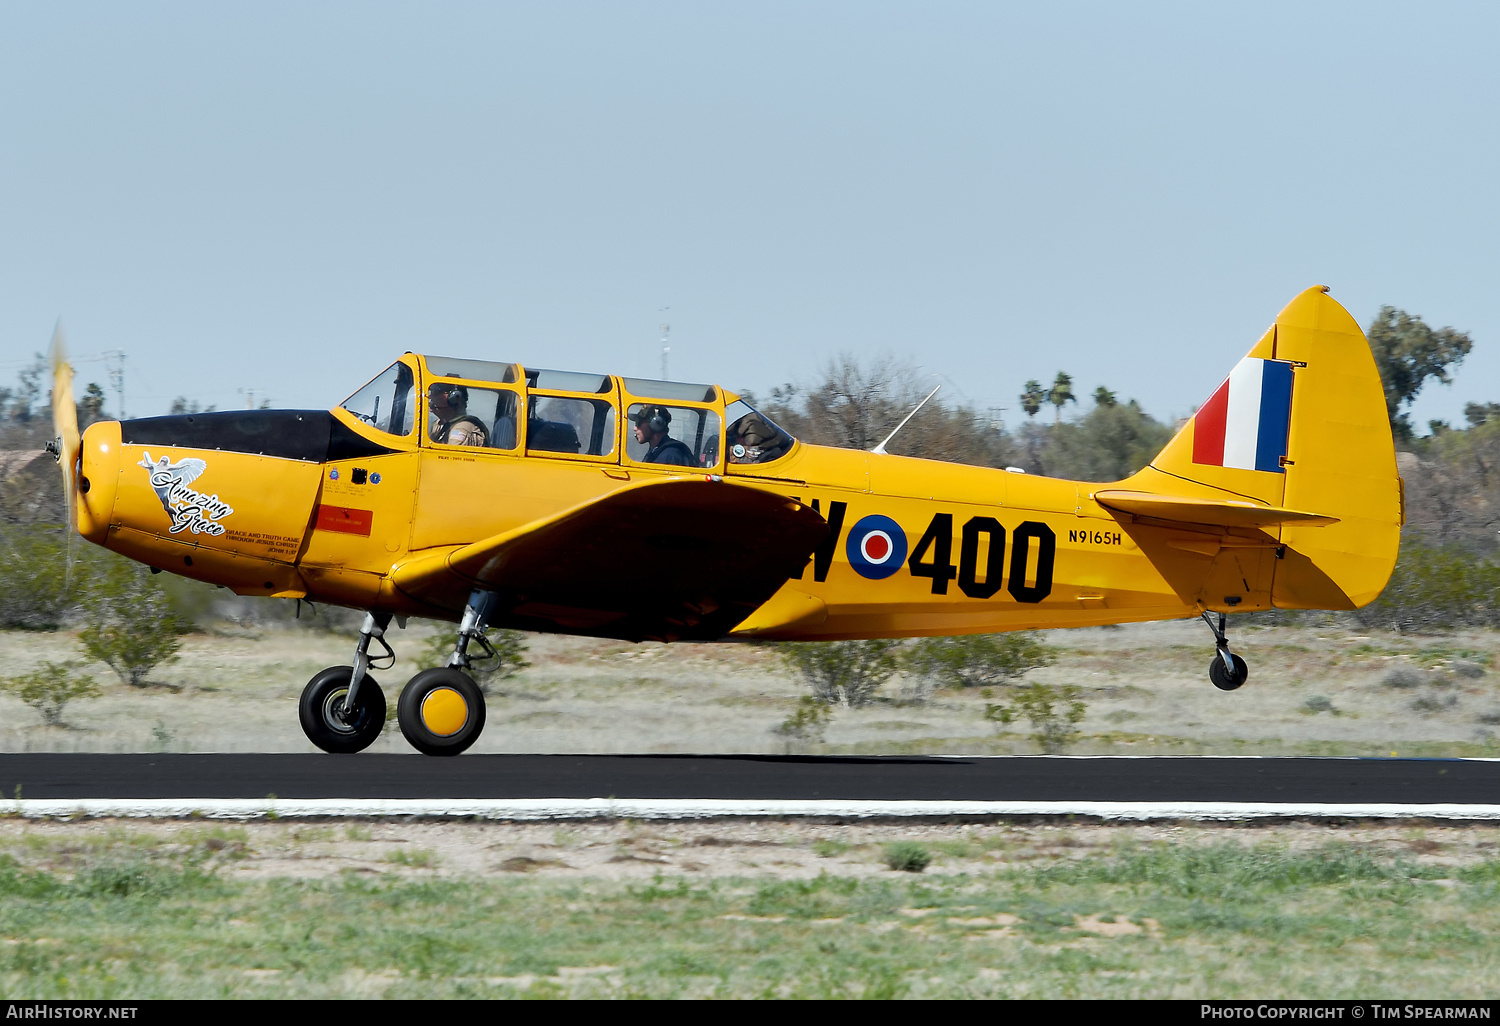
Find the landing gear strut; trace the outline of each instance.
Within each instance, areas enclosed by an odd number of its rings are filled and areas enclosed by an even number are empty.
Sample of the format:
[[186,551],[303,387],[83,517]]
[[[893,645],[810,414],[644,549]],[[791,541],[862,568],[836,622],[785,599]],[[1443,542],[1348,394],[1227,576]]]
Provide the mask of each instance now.
[[1209,667],[1209,677],[1214,686],[1223,691],[1236,690],[1248,680],[1248,666],[1244,659],[1235,655],[1230,651],[1225,630],[1226,614],[1205,611],[1200,614],[1204,621],[1214,633],[1216,645],[1216,654]]
[[433,756],[453,756],[462,753],[478,739],[485,725],[486,709],[482,692],[466,671],[470,663],[468,648],[475,641],[490,655],[494,654],[483,633],[496,601],[492,592],[475,591],[470,596],[460,624],[457,642],[446,666],[419,672],[408,682],[399,699],[397,708],[398,724],[409,743],[425,754]]
[[[299,705],[300,720],[306,736],[320,749],[333,754],[351,754],[367,748],[381,734],[386,718],[386,703],[383,691],[367,671],[373,665],[383,669],[394,665],[394,653],[384,639],[384,632],[391,619],[390,614],[367,613],[351,666],[330,667],[315,675],[304,688]],[[368,650],[373,641],[385,651],[372,659]]]

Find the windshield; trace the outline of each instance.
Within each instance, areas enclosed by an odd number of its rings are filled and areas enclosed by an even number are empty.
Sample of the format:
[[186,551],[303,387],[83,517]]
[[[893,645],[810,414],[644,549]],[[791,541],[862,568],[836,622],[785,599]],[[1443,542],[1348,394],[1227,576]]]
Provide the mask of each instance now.
[[414,425],[415,405],[413,400],[414,378],[411,369],[403,363],[397,362],[344,402],[341,407],[362,421],[383,432],[404,437],[410,434]]
[[730,464],[758,464],[772,462],[787,454],[796,440],[767,417],[742,400],[737,400],[726,407],[725,418],[730,425],[727,433],[728,447],[728,460]]

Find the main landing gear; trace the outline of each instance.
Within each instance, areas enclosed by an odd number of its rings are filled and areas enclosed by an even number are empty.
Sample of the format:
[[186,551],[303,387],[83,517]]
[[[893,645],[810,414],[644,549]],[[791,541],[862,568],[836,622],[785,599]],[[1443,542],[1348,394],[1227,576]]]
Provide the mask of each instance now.
[[[495,653],[483,634],[495,601],[492,592],[472,592],[459,627],[458,640],[446,666],[420,671],[406,684],[397,702],[397,719],[402,735],[419,751],[430,756],[451,756],[461,754],[479,738],[486,721],[484,695],[466,671],[470,665],[469,646],[476,642],[488,656]],[[329,667],[312,678],[303,691],[300,704],[300,721],[309,740],[326,752],[341,754],[358,752],[372,744],[385,727],[386,707],[384,693],[367,671],[372,667],[383,669],[392,666],[396,657],[383,636],[392,615],[368,613],[363,623],[352,666]],[[377,643],[385,652],[372,658],[368,648]]]
[[[1242,686],[1248,678],[1248,666],[1244,659],[1233,654],[1229,649],[1225,628],[1225,615],[1221,613],[1213,614],[1205,611],[1200,614],[1205,622],[1214,633],[1217,651],[1209,667],[1209,677],[1214,686],[1223,691],[1233,691]],[[1217,624],[1212,617],[1217,617]]]

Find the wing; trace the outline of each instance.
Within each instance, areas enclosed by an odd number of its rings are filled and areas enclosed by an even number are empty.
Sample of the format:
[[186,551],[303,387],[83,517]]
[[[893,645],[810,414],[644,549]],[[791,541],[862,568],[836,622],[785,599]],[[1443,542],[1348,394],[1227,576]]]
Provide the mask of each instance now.
[[172,465],[167,469],[177,472],[178,478],[185,484],[192,484],[207,468],[206,461],[198,458],[186,458]]
[[701,479],[638,483],[527,526],[453,550],[409,560],[393,570],[393,584],[412,598],[449,611],[461,610],[472,588],[495,591],[501,604],[490,622],[503,626],[637,640],[709,640],[720,638],[772,596],[788,578],[800,571],[828,528],[820,513],[794,499],[748,485]]

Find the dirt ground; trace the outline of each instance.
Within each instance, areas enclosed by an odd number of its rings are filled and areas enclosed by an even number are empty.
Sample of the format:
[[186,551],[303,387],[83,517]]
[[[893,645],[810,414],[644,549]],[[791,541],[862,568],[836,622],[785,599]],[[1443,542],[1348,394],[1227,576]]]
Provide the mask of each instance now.
[[[1250,663],[1250,683],[1235,693],[1219,693],[1205,678],[1213,649],[1208,631],[1198,620],[1044,632],[1059,657],[1055,665],[1032,672],[1029,679],[1079,685],[1088,704],[1075,753],[1174,754],[1500,755],[1500,701],[1494,668],[1500,633],[1483,631],[1436,638],[1364,633],[1344,627],[1249,627],[1231,631],[1233,645]],[[869,707],[836,710],[822,744],[791,743],[775,730],[806,692],[770,648],[743,644],[665,646],[534,635],[528,654],[532,667],[496,687],[488,702],[488,727],[473,751],[501,753],[721,753],[996,754],[1037,752],[1024,723],[1001,735],[983,716],[984,706],[1004,695],[947,691],[925,694],[921,681],[896,678]],[[129,688],[101,663],[85,667],[105,691],[103,697],[68,706],[62,727],[43,726],[37,713],[11,695],[0,695],[0,751],[190,752],[312,752],[298,725],[296,703],[304,683],[321,668],[348,662],[354,638],[304,629],[226,627],[185,637],[179,661],[156,670],[151,687]],[[82,658],[71,633],[0,632],[0,677],[23,672],[42,662]],[[417,662],[431,628],[391,631],[398,664],[375,674],[393,708],[400,685],[420,668]],[[392,718],[373,751],[410,753]]]
[[333,878],[349,872],[453,879],[524,873],[563,880],[645,881],[663,875],[703,878],[756,877],[811,879],[825,873],[847,878],[889,874],[883,847],[893,841],[918,841],[934,854],[928,875],[970,874],[1036,861],[1106,854],[1117,848],[1162,842],[1178,847],[1229,843],[1276,847],[1293,853],[1342,842],[1423,865],[1457,868],[1495,857],[1500,848],[1500,825],[1331,825],[1298,821],[1260,825],[1032,823],[960,824],[729,820],[647,823],[628,821],[537,824],[421,821],[261,822],[225,827],[194,822],[0,820],[0,848],[40,868],[66,868],[45,864],[53,855],[76,853],[79,845],[133,845],[169,851],[174,843],[202,846],[205,836],[214,838],[216,872],[229,878]]

